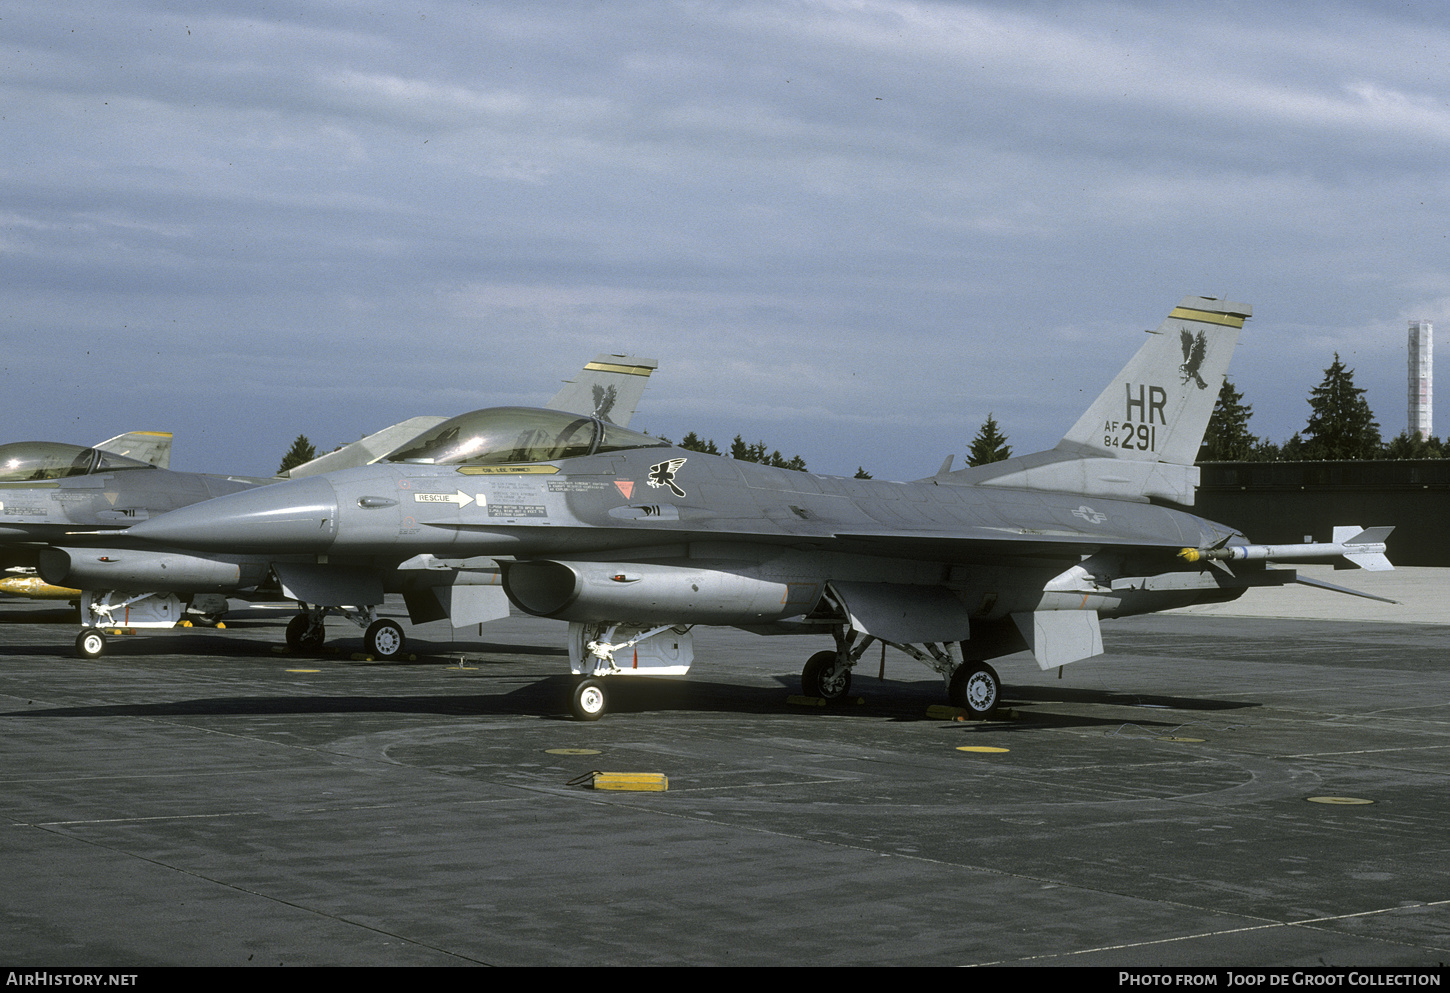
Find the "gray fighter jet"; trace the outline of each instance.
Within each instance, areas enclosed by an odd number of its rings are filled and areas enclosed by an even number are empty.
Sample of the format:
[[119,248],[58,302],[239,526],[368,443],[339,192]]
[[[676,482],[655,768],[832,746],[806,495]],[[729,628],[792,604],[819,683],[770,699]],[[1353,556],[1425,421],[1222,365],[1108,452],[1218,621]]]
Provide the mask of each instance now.
[[[113,452],[122,448],[164,464],[170,452],[170,434],[135,432],[102,443],[113,451],[57,443],[31,442],[0,446],[0,569],[6,570],[0,591],[37,599],[73,599],[79,601],[83,628],[77,638],[77,650],[90,657],[105,651],[104,628],[168,628],[180,622],[188,609],[210,623],[227,611],[226,597],[274,585],[271,558],[247,554],[201,558],[152,548],[113,547],[116,529],[201,500],[279,482],[276,478],[227,477],[175,472]],[[387,576],[389,590],[405,593],[417,621],[451,617],[456,625],[480,623],[508,615],[496,565],[487,557],[416,555]],[[656,361],[625,356],[599,355],[549,401],[549,409],[626,424],[634,412]],[[446,421],[441,416],[411,418],[289,471],[287,479],[371,464],[395,447]],[[366,627],[375,617],[330,600],[337,589],[325,573],[319,590],[306,568],[283,575],[282,594],[297,596],[285,580]],[[315,611],[308,626],[289,626],[289,641],[314,647],[321,642],[322,625]],[[401,646],[383,632],[381,652],[394,655]]]
[[[79,599],[83,595],[74,588],[49,584],[34,574],[40,550],[51,542],[75,542],[77,532],[112,530],[182,506],[256,486],[255,480],[171,471],[155,463],[114,453],[106,448],[47,442],[20,442],[0,446],[0,592],[39,599]],[[163,462],[169,451],[170,436],[146,431],[101,443],[105,446],[143,433],[156,441],[165,438],[165,453],[155,448],[149,454]]]
[[[848,693],[852,671],[871,644],[883,641],[941,674],[951,700],[972,715],[988,715],[999,702],[1000,680],[988,660],[1027,649],[1046,670],[1102,653],[1101,619],[1237,598],[1249,588],[1295,582],[1295,570],[1266,568],[1270,558],[1283,562],[1340,560],[1366,568],[1388,568],[1381,529],[1346,529],[1324,544],[1274,547],[1251,544],[1238,530],[1163,504],[1192,505],[1197,478],[1194,460],[1249,306],[1192,296],[1182,301],[1053,450],[953,472],[950,458],[934,476],[906,483],[832,477],[768,467],[685,450],[593,417],[514,407],[478,411],[446,421],[376,464],[219,498],[137,524],[128,538],[177,549],[178,562],[245,552],[343,602],[379,603],[388,573],[415,556],[491,556],[500,563],[502,588],[514,605],[530,614],[567,621],[575,716],[594,720],[606,710],[606,687],[619,677],[687,672],[693,659],[692,625],[729,625],[765,634],[818,633],[834,642],[804,663],[803,692],[828,700]],[[372,628],[400,641],[396,623],[378,619]]]

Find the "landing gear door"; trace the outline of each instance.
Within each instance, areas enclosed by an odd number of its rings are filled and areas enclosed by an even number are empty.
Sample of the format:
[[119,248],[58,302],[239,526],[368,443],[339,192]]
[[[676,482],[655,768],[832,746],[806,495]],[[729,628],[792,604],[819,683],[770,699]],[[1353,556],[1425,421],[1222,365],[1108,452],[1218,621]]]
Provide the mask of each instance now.
[[945,643],[969,640],[971,614],[959,598],[945,587],[917,585],[831,581],[830,587],[848,615],[853,628],[880,640],[900,644]]
[[1031,613],[1015,613],[1010,616],[1029,644],[1041,669],[1045,670],[1101,654],[1104,650],[1097,612],[1089,610],[1073,611],[1038,611]]

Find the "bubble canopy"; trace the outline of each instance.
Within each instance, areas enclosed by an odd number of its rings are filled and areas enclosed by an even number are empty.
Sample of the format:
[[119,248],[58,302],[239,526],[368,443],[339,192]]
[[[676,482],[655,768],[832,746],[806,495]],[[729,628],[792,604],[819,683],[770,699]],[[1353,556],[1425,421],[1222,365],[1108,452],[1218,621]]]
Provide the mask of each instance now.
[[628,449],[668,447],[668,443],[595,418],[554,410],[517,407],[497,407],[467,413],[444,422],[385,457],[386,462],[424,464],[488,465],[553,461]]
[[63,443],[45,442],[21,442],[0,445],[0,482],[22,482],[51,480],[121,470],[155,468],[148,463],[101,450]]

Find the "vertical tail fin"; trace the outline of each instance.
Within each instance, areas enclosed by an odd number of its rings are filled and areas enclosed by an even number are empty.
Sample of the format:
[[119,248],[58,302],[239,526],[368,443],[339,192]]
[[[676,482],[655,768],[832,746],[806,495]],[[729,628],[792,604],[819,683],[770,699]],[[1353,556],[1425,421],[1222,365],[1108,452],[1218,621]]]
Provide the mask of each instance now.
[[96,444],[92,447],[101,450],[143,461],[164,469],[168,469],[173,437],[172,432],[140,431],[132,431]]
[[598,417],[622,427],[627,426],[641,397],[649,376],[659,366],[656,360],[629,356],[602,354],[587,364],[578,376],[566,382],[564,386],[548,404],[548,408]]
[[1182,300],[1053,450],[950,473],[950,482],[1057,491],[1129,499],[1157,498],[1191,506],[1199,475],[1194,464],[1243,323],[1251,314],[1250,306],[1194,296]]
[[1251,313],[1249,306],[1200,297],[1187,297],[1171,313],[1062,440],[1057,448],[1117,459],[1192,465],[1195,461],[1242,326]]

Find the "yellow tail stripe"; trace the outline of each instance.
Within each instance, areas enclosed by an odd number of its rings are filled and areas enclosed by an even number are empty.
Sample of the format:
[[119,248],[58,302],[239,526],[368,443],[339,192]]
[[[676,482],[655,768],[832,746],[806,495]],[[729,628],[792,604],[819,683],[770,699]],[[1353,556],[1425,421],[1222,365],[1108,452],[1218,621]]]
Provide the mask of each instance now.
[[1244,318],[1240,316],[1180,307],[1174,309],[1168,317],[1172,318],[1221,325],[1241,329],[1244,324]]
[[584,366],[584,370],[607,372],[643,376],[648,377],[654,369],[646,366],[636,366],[597,362],[591,361]]

